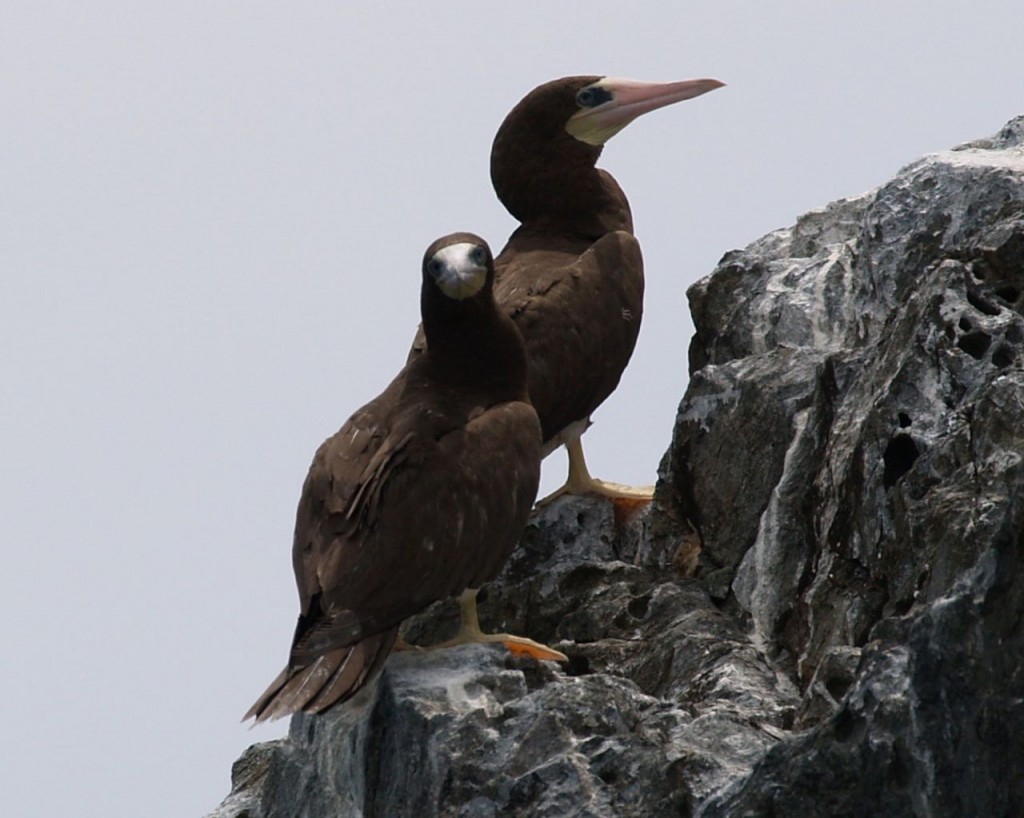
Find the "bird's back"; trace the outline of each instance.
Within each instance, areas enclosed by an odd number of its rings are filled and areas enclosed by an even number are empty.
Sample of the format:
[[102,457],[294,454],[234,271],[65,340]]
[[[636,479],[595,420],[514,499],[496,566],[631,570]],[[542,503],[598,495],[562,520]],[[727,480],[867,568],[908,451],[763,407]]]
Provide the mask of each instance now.
[[595,241],[520,228],[496,260],[495,298],[519,327],[527,350],[529,394],[541,420],[545,442],[550,440],[571,423],[587,417],[614,391],[633,351],[639,332],[643,307],[643,266],[638,241],[626,230],[609,231]]

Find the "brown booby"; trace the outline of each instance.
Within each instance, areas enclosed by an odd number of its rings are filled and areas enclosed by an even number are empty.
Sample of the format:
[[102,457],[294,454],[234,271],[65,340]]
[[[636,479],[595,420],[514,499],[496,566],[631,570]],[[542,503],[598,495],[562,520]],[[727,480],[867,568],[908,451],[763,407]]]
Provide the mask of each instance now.
[[512,109],[497,132],[491,151],[491,179],[499,200],[521,223],[496,260],[495,297],[521,330],[527,348],[529,393],[542,424],[546,455],[564,443],[569,457],[569,478],[557,494],[596,492],[614,497],[650,497],[650,489],[634,490],[590,478],[579,438],[590,424],[590,415],[614,391],[635,347],[642,317],[644,283],[642,258],[627,198],[611,174],[594,166],[606,142],[641,114],[700,95],[724,84],[711,78],[668,83],[649,83],[595,76],[561,78],[537,87]]
[[[634,489],[593,479],[588,472],[579,438],[590,424],[590,416],[615,389],[636,345],[642,316],[644,283],[642,258],[627,198],[611,174],[594,166],[606,141],[643,113],[706,93],[725,84],[712,78],[668,83],[648,83],[597,76],[575,76],[554,80],[532,90],[511,110],[497,132],[491,151],[491,179],[498,197],[510,213],[521,222],[496,260],[495,299],[517,324],[527,348],[529,395],[542,423],[545,456],[564,444],[568,450],[569,472],[566,484],[546,500],[562,494],[595,492],[613,497],[650,499],[651,488]],[[423,348],[421,338],[413,349]]]
[[299,500],[292,557],[300,600],[300,612],[287,665],[246,714],[258,722],[300,711],[317,713],[352,696],[376,675],[393,647],[402,621],[439,599],[462,593],[463,631],[458,641],[498,641],[545,659],[565,656],[518,636],[480,634],[475,618],[475,589],[498,573],[522,532],[538,488],[541,453],[540,423],[527,398],[525,350],[518,330],[493,299],[494,265],[487,243],[471,233],[456,233],[433,242],[424,256],[421,307],[427,349],[408,363],[381,395],[360,409],[316,452]]

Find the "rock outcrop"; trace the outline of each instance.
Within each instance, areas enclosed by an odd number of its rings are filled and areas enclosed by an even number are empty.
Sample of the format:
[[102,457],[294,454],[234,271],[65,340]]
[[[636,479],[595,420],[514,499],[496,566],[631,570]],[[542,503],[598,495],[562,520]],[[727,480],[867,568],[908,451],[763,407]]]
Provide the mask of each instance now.
[[[697,332],[689,352],[691,378],[661,470],[656,503],[638,514],[592,499],[563,499],[536,514],[509,566],[480,601],[486,626],[524,632],[570,655],[567,667],[516,660],[493,646],[396,654],[366,697],[320,717],[294,717],[288,739],[253,746],[234,766],[232,793],[212,815],[221,818],[288,816],[762,816],[1024,816],[1024,333],[1024,117],[994,136],[914,163],[871,194],[830,204],[726,257],[689,292]],[[454,604],[438,604],[409,625],[411,640],[434,641],[454,625]]]

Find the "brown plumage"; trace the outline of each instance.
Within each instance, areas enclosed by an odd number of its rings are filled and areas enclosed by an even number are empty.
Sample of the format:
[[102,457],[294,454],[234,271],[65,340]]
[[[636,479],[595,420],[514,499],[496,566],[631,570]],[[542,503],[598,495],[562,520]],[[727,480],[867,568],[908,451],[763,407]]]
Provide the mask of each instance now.
[[558,435],[573,422],[587,417],[615,389],[635,346],[642,316],[644,283],[642,259],[626,197],[610,174],[594,167],[603,147],[583,143],[565,131],[566,122],[579,108],[574,99],[578,91],[601,77],[568,77],[536,88],[509,113],[497,134],[491,151],[491,176],[498,198],[521,223],[497,258],[495,298],[517,323],[527,348],[529,390],[542,424],[545,442],[555,449]]
[[297,514],[293,558],[301,609],[287,666],[245,715],[260,721],[302,711],[317,713],[350,697],[376,675],[393,646],[402,621],[435,601],[478,586],[497,575],[524,527],[538,487],[541,435],[537,416],[527,401],[524,348],[514,324],[495,304],[493,296],[493,260],[484,240],[463,232],[437,240],[424,257],[421,308],[427,344],[424,354],[409,362],[381,395],[356,412],[316,453],[302,491]]
[[626,489],[590,479],[578,443],[593,411],[615,390],[635,347],[642,317],[644,282],[642,258],[627,198],[611,174],[595,166],[605,141],[643,113],[721,87],[718,80],[694,80],[656,85],[587,75],[557,79],[533,90],[508,113],[495,138],[491,154],[491,178],[499,199],[521,223],[496,260],[495,298],[520,329],[527,349],[529,394],[542,423],[546,454],[564,443],[570,447],[570,478],[563,491],[595,490],[614,495],[638,496]]

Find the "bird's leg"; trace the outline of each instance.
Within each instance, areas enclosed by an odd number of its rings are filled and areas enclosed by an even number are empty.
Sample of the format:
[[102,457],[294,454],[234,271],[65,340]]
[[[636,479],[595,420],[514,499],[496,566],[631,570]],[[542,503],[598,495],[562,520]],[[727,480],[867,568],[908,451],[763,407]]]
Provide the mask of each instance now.
[[566,482],[563,486],[536,503],[540,507],[566,494],[575,495],[596,494],[614,500],[625,500],[643,502],[650,501],[654,494],[654,486],[646,486],[634,487],[604,481],[591,477],[586,463],[580,436],[575,436],[565,442],[569,464],[569,470]]
[[454,638],[430,647],[430,649],[443,648],[470,643],[502,643],[511,653],[524,654],[543,660],[568,661],[568,657],[558,651],[527,638],[503,633],[499,634],[485,634],[480,628],[477,611],[476,600],[479,589],[467,589],[459,597],[461,620],[460,629]]

